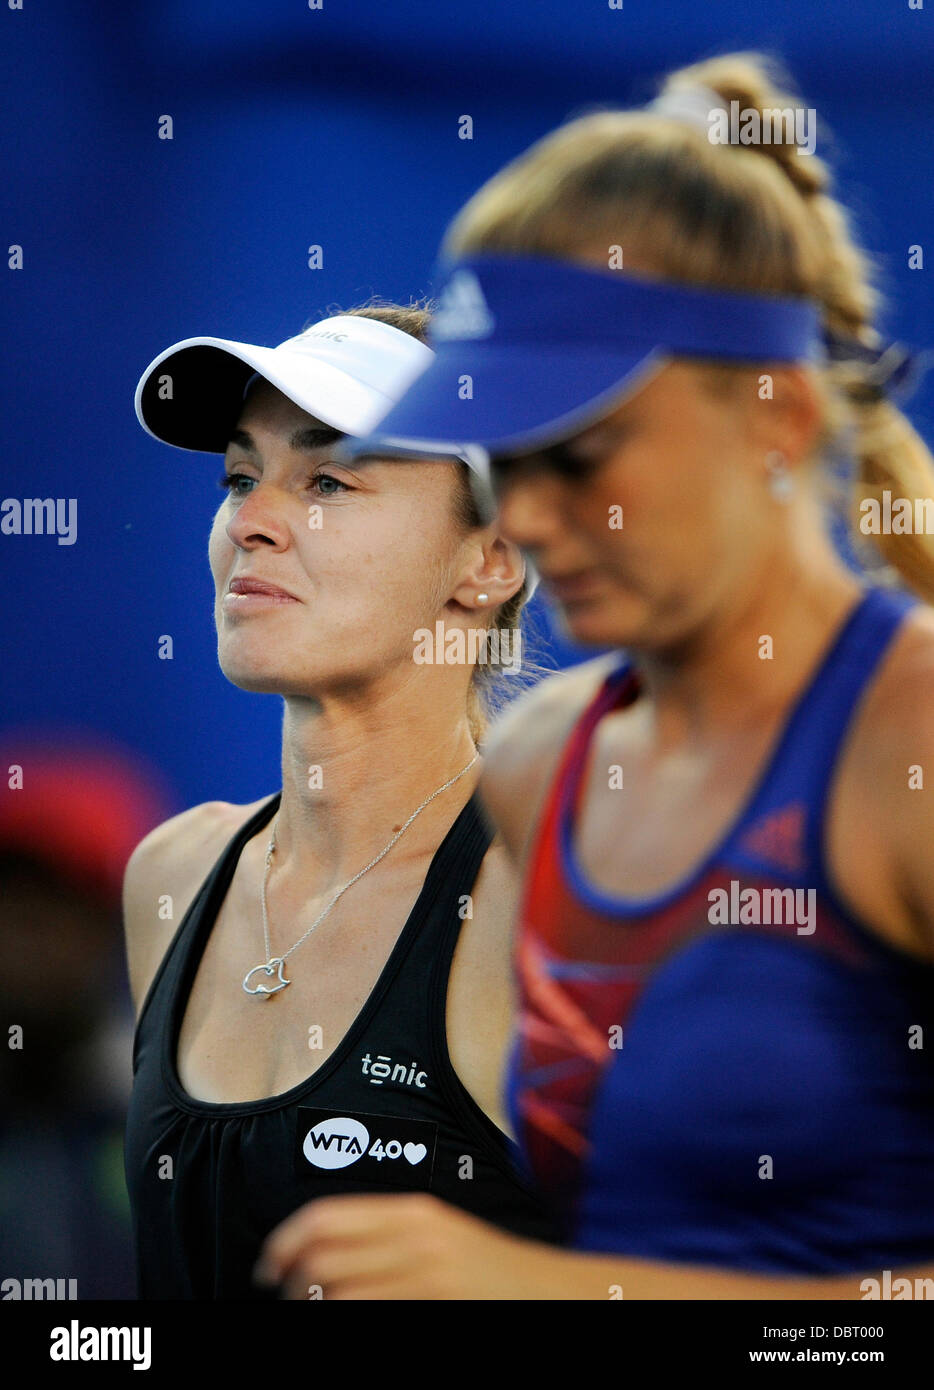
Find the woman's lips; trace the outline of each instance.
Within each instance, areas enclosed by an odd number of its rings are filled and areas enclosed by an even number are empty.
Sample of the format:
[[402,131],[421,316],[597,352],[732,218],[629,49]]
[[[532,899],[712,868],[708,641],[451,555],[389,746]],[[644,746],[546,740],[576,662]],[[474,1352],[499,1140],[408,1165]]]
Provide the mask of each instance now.
[[224,594],[224,601],[221,606],[225,613],[252,613],[254,609],[262,607],[274,607],[281,603],[296,603],[300,601],[287,594]]
[[599,582],[594,572],[590,571],[561,577],[542,576],[546,586],[560,602],[576,602],[592,597],[599,591]]
[[222,600],[222,607],[225,612],[236,613],[253,611],[271,605],[300,602],[295,596],[269,582],[245,576],[239,576],[232,581]]

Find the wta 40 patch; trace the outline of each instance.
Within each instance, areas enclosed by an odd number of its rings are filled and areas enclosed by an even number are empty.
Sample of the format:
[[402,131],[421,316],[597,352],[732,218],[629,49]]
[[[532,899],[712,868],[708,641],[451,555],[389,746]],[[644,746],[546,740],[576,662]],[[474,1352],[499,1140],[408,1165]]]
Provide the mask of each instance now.
[[340,1173],[362,1181],[372,1181],[415,1190],[430,1189],[437,1141],[437,1124],[433,1122],[366,1113],[300,1107],[297,1112],[296,1165],[300,1172],[317,1174]]

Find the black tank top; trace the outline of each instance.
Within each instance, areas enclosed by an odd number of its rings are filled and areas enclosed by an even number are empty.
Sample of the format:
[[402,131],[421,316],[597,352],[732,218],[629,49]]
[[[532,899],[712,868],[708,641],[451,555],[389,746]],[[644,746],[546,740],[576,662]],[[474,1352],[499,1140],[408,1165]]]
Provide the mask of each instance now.
[[455,1073],[447,1049],[445,1015],[448,976],[462,920],[459,913],[464,895],[470,894],[492,836],[473,793],[432,858],[422,890],[369,998],[335,1052],[306,1081],[279,1095],[247,1102],[211,1103],[193,1099],[181,1087],[176,1065],[178,1036],[196,970],[244,845],[276,813],[279,792],[234,835],[186,914],[149,988],[136,1029],[133,1053],[134,1083],[127,1116],[125,1165],[135,1238],[139,1298],[273,1299],[278,1293],[252,1285],[251,1272],[264,1237],[291,1212],[317,1196],[351,1192],[426,1191],[515,1233],[547,1240],[556,1238],[539,1199],[519,1172],[517,1150],[477,1105]]

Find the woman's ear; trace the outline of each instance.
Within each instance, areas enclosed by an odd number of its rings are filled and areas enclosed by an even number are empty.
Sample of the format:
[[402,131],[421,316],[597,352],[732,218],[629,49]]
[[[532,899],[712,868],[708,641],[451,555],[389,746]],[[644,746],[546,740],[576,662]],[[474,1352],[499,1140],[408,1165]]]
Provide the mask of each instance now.
[[819,396],[812,377],[808,371],[796,365],[786,365],[760,376],[758,396],[753,413],[753,427],[756,445],[763,457],[775,452],[782,454],[794,468],[811,454],[822,429],[822,411]]
[[465,609],[479,612],[496,608],[505,603],[519,591],[525,578],[526,563],[519,548],[490,527],[478,533],[471,545],[470,560],[450,598]]

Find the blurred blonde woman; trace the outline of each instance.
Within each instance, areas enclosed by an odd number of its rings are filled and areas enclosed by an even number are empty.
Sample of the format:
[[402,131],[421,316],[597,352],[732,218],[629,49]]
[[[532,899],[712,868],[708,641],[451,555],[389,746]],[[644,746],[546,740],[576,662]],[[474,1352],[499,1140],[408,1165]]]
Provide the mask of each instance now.
[[[934,1288],[934,862],[928,781],[934,762],[934,558],[931,535],[904,523],[934,491],[931,455],[894,402],[910,375],[911,358],[876,334],[877,298],[822,159],[776,139],[773,113],[798,106],[755,54],[716,58],[671,74],[648,109],[589,113],[544,138],[485,185],[451,225],[432,365],[358,449],[424,450],[428,443],[467,439],[490,455],[503,533],[532,556],[571,636],[614,653],[544,682],[508,712],[492,739],[482,790],[523,879],[516,958],[522,999],[508,1086],[510,1113],[525,1156],[572,1250],[510,1237],[430,1200],[331,1203],[283,1226],[266,1246],[265,1268],[291,1291],[313,1278],[334,1296],[562,1298],[854,1298]],[[832,456],[850,457],[858,518],[900,514],[862,570],[843,562],[828,534],[823,485]],[[734,104],[758,144],[711,139]],[[458,402],[452,382],[471,377],[474,402]]]

